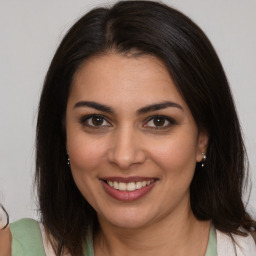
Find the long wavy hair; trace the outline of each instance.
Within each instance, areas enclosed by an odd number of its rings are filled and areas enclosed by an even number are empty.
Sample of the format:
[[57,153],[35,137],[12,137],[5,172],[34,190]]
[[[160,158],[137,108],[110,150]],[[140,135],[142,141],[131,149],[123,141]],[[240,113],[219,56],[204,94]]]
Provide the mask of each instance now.
[[196,24],[183,14],[176,10],[160,3],[149,1],[120,1],[110,8],[96,8],[79,19],[70,29],[60,44],[53,58],[45,79],[39,106],[36,141],[36,182],[38,190],[38,198],[42,221],[52,238],[57,255],[61,255],[65,247],[73,255],[82,255],[84,242],[90,229],[97,229],[97,214],[80,193],[74,181],[70,170],[67,165],[66,150],[65,117],[70,88],[74,75],[81,65],[91,57],[113,51],[119,54],[135,53],[143,55],[153,55],[164,63],[178,90],[185,100],[190,109],[198,128],[207,132],[209,136],[209,142],[207,152],[207,162],[204,169],[197,164],[190,191],[191,199],[191,207],[196,218],[200,220],[211,220],[216,228],[229,234],[247,235],[239,227],[243,227],[245,231],[254,232],[256,224],[246,211],[242,198],[243,187],[247,179],[246,156],[239,122],[226,76],[218,57],[212,45],[206,36]]

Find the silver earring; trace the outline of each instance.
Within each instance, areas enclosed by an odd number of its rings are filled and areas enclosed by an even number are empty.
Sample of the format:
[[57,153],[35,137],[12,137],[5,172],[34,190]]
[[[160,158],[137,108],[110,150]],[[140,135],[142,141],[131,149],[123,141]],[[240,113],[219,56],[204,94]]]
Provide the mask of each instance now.
[[67,164],[69,168],[70,166],[70,161],[68,153],[67,155]]
[[207,158],[205,154],[205,153],[202,152],[201,155],[202,153],[202,159],[201,164],[202,168],[205,167],[206,158]]

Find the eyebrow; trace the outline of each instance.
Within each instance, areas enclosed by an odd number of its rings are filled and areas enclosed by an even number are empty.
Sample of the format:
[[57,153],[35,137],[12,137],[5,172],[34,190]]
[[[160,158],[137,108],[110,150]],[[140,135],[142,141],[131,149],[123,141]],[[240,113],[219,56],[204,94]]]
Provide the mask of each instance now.
[[115,113],[114,112],[114,110],[112,108],[102,104],[90,101],[79,101],[81,102],[77,102],[74,106],[74,108],[83,107],[88,107],[93,108],[97,110],[101,111],[111,114]]
[[184,111],[184,110],[180,104],[173,102],[169,101],[165,101],[165,102],[154,104],[143,107],[138,110],[137,111],[138,114],[144,114],[148,112],[164,109],[170,107],[174,107],[179,109],[183,111]]
[[[180,104],[173,102],[169,101],[165,101],[165,102],[154,104],[149,105],[141,108],[136,111],[138,115],[139,114],[145,114],[145,113],[159,110],[171,107],[177,108],[183,111],[185,111],[184,110]],[[83,107],[88,107],[111,114],[113,114],[116,112],[110,107],[96,102],[88,101],[78,101],[74,106],[74,108]]]

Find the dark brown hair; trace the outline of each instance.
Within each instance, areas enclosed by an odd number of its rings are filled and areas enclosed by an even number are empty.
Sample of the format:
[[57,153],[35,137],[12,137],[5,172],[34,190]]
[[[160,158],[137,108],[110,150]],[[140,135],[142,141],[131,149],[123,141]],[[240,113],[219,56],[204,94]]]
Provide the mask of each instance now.
[[191,186],[191,205],[194,215],[200,220],[211,220],[216,228],[227,233],[246,235],[237,228],[242,227],[248,231],[255,230],[256,224],[246,212],[242,199],[243,186],[247,176],[245,163],[246,157],[239,123],[229,86],[221,64],[210,42],[201,29],[182,13],[163,4],[149,1],[120,1],[110,8],[98,8],[91,11],[77,21],[67,33],[56,52],[46,76],[40,102],[38,116],[36,146],[36,180],[38,188],[39,204],[43,223],[57,243],[56,250],[59,256],[65,247],[74,255],[81,255],[88,230],[97,226],[97,214],[81,194],[73,180],[71,172],[66,163],[66,136],[63,126],[70,87],[74,75],[83,62],[95,55],[103,54],[111,50],[119,54],[136,53],[155,56],[164,63],[175,83],[177,88],[186,101],[199,128],[209,133],[209,142],[207,152],[207,162],[204,170],[198,164]]

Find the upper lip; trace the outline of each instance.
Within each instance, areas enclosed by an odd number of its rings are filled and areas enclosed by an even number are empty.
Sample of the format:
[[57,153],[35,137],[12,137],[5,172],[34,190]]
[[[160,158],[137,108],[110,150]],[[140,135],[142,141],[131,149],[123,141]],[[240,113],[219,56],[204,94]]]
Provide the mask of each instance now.
[[151,180],[157,180],[157,178],[153,177],[146,177],[136,176],[124,177],[116,176],[113,176],[109,177],[101,177],[100,180],[109,181],[115,181],[127,183],[132,182],[146,181]]

